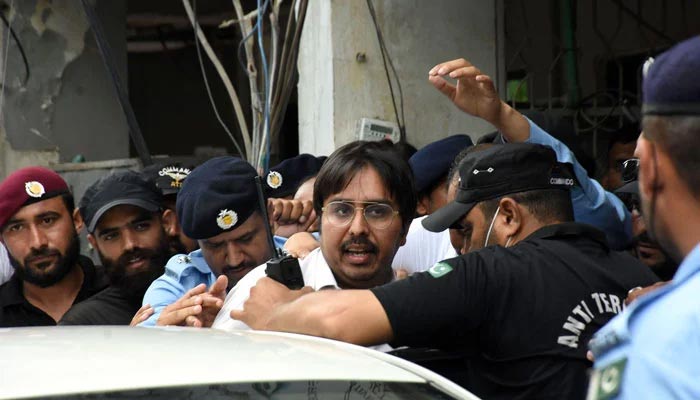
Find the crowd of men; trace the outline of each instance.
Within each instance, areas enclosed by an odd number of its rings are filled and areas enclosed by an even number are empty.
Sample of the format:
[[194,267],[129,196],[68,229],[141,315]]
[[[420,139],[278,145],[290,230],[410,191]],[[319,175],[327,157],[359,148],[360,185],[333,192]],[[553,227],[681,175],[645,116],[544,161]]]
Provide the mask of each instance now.
[[[415,151],[387,142],[351,142],[324,158],[303,154],[272,167],[261,182],[255,169],[239,157],[225,156],[208,160],[195,167],[170,164],[108,174],[92,184],[80,198],[77,207],[66,180],[50,169],[30,166],[13,172],[0,185],[0,263],[5,259],[12,268],[0,288],[0,327],[55,325],[179,325],[219,329],[260,329],[302,333],[341,340],[399,354],[397,348],[435,349],[461,357],[459,384],[485,398],[700,398],[700,302],[700,156],[700,81],[693,76],[700,70],[700,36],[678,44],[645,65],[641,127],[626,127],[621,139],[611,141],[609,163],[600,184],[580,165],[571,149],[500,99],[490,78],[464,58],[439,64],[429,71],[429,81],[462,111],[491,123],[499,132],[475,145],[467,135],[451,135]],[[277,247],[298,258],[305,288],[293,290],[268,276],[266,262],[278,254]],[[101,265],[80,254],[79,232],[84,229]]]

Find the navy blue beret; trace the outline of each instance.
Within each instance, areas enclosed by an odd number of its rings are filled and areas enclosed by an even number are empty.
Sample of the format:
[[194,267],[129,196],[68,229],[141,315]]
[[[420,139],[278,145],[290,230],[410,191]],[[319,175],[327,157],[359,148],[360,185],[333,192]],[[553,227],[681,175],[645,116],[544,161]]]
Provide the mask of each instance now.
[[700,36],[696,36],[678,44],[655,58],[648,70],[643,82],[643,105],[642,110],[644,115],[700,115],[700,80],[698,76],[700,69]]
[[238,157],[225,156],[211,159],[200,165],[189,174],[177,196],[176,207],[179,222],[185,235],[193,239],[201,240],[210,238],[227,231],[235,229],[245,222],[258,208],[258,199],[255,184],[256,172],[252,166]]
[[409,164],[412,170],[414,175],[417,192],[420,193],[428,189],[447,175],[454,159],[464,148],[473,145],[471,138],[466,135],[459,134],[450,136],[431,143],[418,150],[409,160]]
[[284,160],[277,165],[271,168],[267,175],[266,179],[265,192],[268,197],[279,198],[294,195],[299,186],[308,178],[316,175],[319,171],[326,157],[318,157],[308,154],[300,154],[300,155]]

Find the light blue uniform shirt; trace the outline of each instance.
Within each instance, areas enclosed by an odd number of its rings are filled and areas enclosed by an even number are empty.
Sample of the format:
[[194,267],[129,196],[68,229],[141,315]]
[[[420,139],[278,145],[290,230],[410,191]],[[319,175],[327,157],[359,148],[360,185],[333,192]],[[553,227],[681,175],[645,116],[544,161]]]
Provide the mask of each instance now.
[[642,399],[700,399],[700,245],[697,245],[687,256],[677,271],[671,283],[638,299],[622,313],[613,319],[596,334],[590,346],[596,360],[594,373],[589,390],[589,398]]
[[154,314],[145,321],[138,325],[142,326],[155,326],[157,319],[164,308],[180,299],[187,291],[203,283],[209,287],[216,281],[216,277],[207,264],[202,255],[201,250],[196,250],[187,255],[182,254],[171,257],[165,267],[165,273],[154,281],[147,290],[143,300],[143,304],[150,304],[154,309]]
[[611,248],[618,250],[625,248],[632,238],[632,226],[631,215],[622,202],[617,196],[603,189],[597,181],[589,178],[586,171],[579,163],[570,149],[564,144],[550,135],[528,119],[530,126],[530,136],[526,143],[541,144],[551,147],[555,152],[559,162],[572,164],[579,185],[573,187],[571,192],[575,221],[592,225],[603,231]]

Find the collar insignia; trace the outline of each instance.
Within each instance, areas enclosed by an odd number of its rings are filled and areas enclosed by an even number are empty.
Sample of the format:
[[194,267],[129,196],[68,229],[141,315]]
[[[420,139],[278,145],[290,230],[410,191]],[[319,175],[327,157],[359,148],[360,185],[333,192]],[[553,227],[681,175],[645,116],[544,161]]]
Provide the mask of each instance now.
[[267,183],[272,189],[276,189],[280,187],[281,186],[283,182],[283,178],[281,174],[279,172],[275,171],[270,171],[267,177]]
[[238,221],[238,217],[236,212],[226,209],[220,211],[216,220],[217,224],[221,229],[225,230],[229,229],[235,225]]
[[34,198],[39,198],[45,194],[45,188],[40,182],[36,181],[25,182],[25,190],[28,195]]

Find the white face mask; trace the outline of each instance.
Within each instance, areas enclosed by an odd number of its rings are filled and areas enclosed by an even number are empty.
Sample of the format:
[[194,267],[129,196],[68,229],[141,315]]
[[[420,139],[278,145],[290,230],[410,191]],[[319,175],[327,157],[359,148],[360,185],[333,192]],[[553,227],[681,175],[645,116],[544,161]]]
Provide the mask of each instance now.
[[[486,237],[484,247],[487,247],[489,242],[491,232],[493,227],[495,223],[495,219],[497,216],[500,210],[500,204],[497,208],[497,209],[492,218]],[[510,236],[507,241],[504,247],[508,248],[512,239],[512,236]]]

